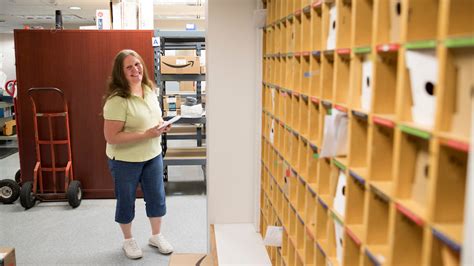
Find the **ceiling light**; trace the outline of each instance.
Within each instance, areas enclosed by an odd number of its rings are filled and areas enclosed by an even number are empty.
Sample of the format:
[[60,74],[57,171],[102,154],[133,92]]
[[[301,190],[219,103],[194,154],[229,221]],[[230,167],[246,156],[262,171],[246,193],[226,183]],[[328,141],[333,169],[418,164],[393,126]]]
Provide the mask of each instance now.
[[81,10],[81,7],[76,6],[72,6],[70,7],[69,8],[69,9],[74,10]]

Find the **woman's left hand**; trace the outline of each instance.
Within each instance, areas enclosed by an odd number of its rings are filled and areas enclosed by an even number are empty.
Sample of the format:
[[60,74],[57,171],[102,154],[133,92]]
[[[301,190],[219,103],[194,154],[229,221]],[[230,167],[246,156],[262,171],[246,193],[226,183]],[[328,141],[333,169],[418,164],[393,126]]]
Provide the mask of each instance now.
[[171,129],[172,125],[171,127],[171,124],[169,125],[164,129],[163,130],[164,133],[168,133]]

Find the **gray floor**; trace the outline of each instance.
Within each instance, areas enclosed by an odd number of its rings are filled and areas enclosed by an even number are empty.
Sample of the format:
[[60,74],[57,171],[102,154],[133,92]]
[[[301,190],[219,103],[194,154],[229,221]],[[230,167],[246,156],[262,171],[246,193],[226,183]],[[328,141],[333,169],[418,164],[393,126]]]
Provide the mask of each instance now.
[[[40,203],[26,212],[18,201],[10,205],[0,205],[0,246],[16,247],[17,265],[168,265],[169,257],[161,255],[153,248],[147,245],[148,238],[150,234],[149,226],[144,209],[144,203],[142,199],[138,199],[136,203],[136,218],[134,222],[134,234],[144,253],[144,257],[139,260],[130,260],[124,256],[121,249],[122,237],[119,229],[113,219],[114,215],[115,200],[83,200],[80,206],[76,209],[72,209],[65,203]],[[201,167],[185,166],[187,167],[171,167],[169,171],[169,181],[166,188],[167,192],[167,206],[168,212],[164,219],[163,233],[175,248],[175,253],[207,253],[207,218],[205,188]],[[18,153],[0,160],[0,178],[12,178],[19,168]],[[184,146],[189,143],[181,142],[175,146]]]

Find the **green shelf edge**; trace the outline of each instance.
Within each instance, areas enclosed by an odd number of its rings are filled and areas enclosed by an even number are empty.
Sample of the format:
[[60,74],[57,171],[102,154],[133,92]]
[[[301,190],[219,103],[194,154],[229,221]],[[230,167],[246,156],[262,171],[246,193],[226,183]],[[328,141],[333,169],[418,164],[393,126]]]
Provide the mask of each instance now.
[[354,53],[359,54],[363,54],[370,53],[371,51],[371,47],[357,47],[353,49],[354,51]]
[[437,41],[435,40],[425,40],[423,41],[419,41],[409,42],[405,44],[405,48],[410,49],[429,49],[436,48],[437,44]]
[[408,134],[412,135],[428,140],[431,138],[431,134],[422,130],[403,125],[399,125],[398,127],[404,132]]
[[346,170],[346,166],[341,163],[335,159],[333,159],[334,164],[340,169],[344,171]]
[[474,45],[474,36],[470,36],[472,37],[456,38],[446,39],[444,43],[446,47],[451,48],[469,47],[473,47]]

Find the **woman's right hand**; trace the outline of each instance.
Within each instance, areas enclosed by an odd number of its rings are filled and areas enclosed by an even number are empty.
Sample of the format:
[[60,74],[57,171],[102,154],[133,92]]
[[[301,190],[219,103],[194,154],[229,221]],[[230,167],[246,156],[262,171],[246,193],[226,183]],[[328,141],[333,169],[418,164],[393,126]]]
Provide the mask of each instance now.
[[145,133],[149,138],[153,138],[158,137],[163,134],[166,130],[166,127],[159,129],[161,122],[160,124],[147,130]]

